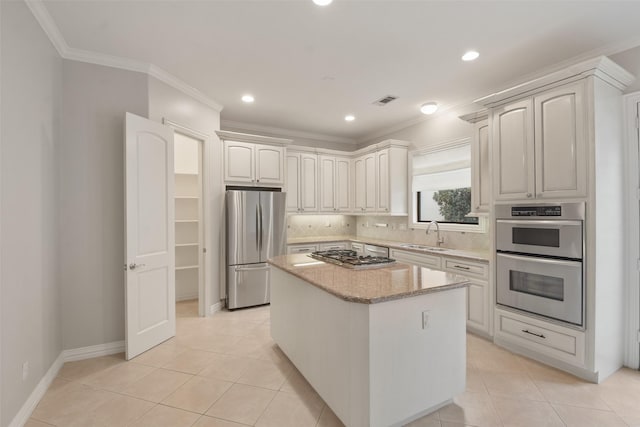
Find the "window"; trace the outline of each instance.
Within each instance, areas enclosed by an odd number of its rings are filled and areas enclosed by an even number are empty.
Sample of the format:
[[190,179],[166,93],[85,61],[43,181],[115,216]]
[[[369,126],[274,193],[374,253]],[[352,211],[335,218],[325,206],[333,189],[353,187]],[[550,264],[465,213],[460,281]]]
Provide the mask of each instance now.
[[412,154],[412,160],[411,164],[412,174],[413,224],[420,225],[435,220],[444,225],[451,224],[451,230],[470,231],[484,231],[477,226],[480,224],[479,217],[469,216],[471,209],[471,148],[469,138],[464,140],[419,151]]

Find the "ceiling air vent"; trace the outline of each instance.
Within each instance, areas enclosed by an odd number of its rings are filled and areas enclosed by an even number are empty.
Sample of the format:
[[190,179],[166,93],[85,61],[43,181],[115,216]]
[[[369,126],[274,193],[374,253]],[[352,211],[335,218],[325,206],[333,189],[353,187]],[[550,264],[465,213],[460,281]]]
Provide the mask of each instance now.
[[388,95],[386,96],[373,102],[374,105],[383,106],[384,106],[393,101],[397,99],[398,97],[390,95]]

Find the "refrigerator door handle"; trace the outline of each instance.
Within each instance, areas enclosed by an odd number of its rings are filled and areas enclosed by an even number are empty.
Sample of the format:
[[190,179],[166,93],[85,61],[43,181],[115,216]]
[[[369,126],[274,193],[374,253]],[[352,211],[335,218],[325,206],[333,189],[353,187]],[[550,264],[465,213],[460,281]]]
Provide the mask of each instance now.
[[259,216],[259,250],[262,255],[263,247],[263,238],[264,240],[263,231],[263,217],[262,204],[258,204]]
[[266,270],[270,269],[270,266],[267,264],[266,266],[258,267],[235,267],[235,271],[237,272],[246,271],[255,271]]
[[259,216],[260,216],[259,208],[259,204],[257,205],[256,206],[256,214],[255,218],[256,230],[256,249],[258,253],[259,255],[260,253],[260,237],[261,233],[260,226],[260,220]]

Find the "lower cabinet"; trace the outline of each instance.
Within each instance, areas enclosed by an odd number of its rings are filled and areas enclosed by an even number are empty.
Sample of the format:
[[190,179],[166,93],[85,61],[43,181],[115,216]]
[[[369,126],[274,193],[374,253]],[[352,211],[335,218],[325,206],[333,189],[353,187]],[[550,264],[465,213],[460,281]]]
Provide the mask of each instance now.
[[475,262],[443,256],[392,249],[389,256],[399,262],[412,264],[427,268],[447,271],[468,277],[470,281],[467,291],[467,307],[466,312],[467,320],[466,324],[468,330],[487,337],[492,336],[491,323],[491,302],[489,280],[489,267],[488,263]]
[[518,350],[524,350],[528,356],[544,360],[551,364],[555,361],[560,361],[579,368],[583,368],[585,364],[585,335],[583,331],[576,330],[509,311],[500,309],[495,309],[495,342],[508,348],[517,347]]
[[294,245],[287,245],[287,254],[302,254],[314,252],[319,250],[318,248],[318,244],[298,244]]
[[344,250],[349,249],[349,242],[343,241],[339,241],[341,242],[331,242],[323,243],[319,244],[319,250],[323,251],[334,250]]

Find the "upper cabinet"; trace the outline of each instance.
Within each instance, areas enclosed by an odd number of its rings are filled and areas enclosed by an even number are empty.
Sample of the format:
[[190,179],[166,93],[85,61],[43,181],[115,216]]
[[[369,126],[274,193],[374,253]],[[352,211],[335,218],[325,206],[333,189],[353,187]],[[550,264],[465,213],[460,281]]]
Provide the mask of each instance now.
[[471,207],[470,216],[486,216],[490,213],[492,181],[491,170],[491,142],[488,117],[488,110],[484,110],[462,116],[459,118],[473,124],[473,132],[470,146],[471,150],[471,173],[472,177],[471,188]]
[[351,161],[349,158],[326,155],[319,155],[320,173],[320,210],[324,212],[349,212],[351,209],[351,193],[350,189]]
[[574,198],[586,196],[587,176],[587,158],[585,128],[586,120],[586,110],[584,100],[584,81],[577,81],[494,109],[492,114],[493,148],[495,200],[515,200],[557,198]]
[[285,145],[292,141],[283,139],[258,136],[232,132],[218,131],[217,134],[224,142],[224,177],[225,183],[234,184],[242,184],[254,186],[273,186],[280,187],[284,185],[285,179]]
[[311,213],[318,212],[318,158],[316,154],[303,152],[288,151],[286,156],[287,172],[287,178],[285,188],[287,203],[287,211],[301,213]]
[[355,200],[354,213],[372,213],[398,215],[407,215],[408,209],[407,203],[408,185],[407,165],[408,161],[408,144],[401,141],[390,140],[379,144],[377,150],[358,157],[354,160],[354,196]]

